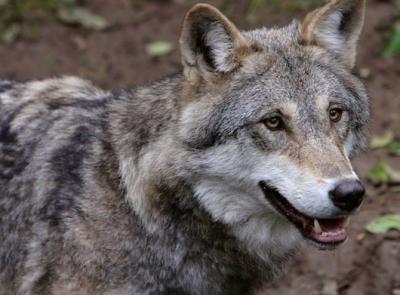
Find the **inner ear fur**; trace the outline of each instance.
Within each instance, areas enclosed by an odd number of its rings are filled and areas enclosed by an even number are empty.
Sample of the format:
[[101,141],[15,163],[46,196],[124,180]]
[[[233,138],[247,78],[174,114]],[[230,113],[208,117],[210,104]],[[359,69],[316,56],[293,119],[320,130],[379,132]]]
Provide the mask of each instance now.
[[192,70],[196,70],[201,73],[210,72],[217,74],[225,74],[230,72],[237,68],[241,64],[241,60],[251,52],[251,47],[249,43],[233,23],[228,20],[219,10],[212,6],[207,4],[196,4],[187,14],[183,24],[181,36],[179,40],[182,57],[182,63],[186,70],[186,74]]

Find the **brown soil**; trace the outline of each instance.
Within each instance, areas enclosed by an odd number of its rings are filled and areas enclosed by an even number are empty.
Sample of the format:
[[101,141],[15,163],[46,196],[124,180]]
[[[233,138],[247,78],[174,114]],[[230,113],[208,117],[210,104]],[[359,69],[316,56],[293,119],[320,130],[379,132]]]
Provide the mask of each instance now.
[[[6,79],[17,79],[22,80],[69,74],[76,75],[92,80],[104,87],[110,88],[125,87],[153,80],[180,69],[180,60],[178,52],[157,58],[150,57],[145,49],[147,43],[158,40],[164,40],[176,43],[182,18],[192,1],[177,0],[165,1],[123,0],[92,0],[87,6],[92,10],[108,19],[114,25],[105,32],[86,33],[77,28],[65,27],[52,20],[41,20],[40,24],[35,24],[35,37],[30,39],[22,39],[9,46],[0,45],[0,77]],[[334,252],[320,252],[311,247],[305,247],[289,266],[287,274],[270,286],[265,294],[322,294],[326,295],[343,294],[349,295],[364,294],[399,294],[400,286],[400,233],[394,232],[380,236],[375,236],[365,233],[364,226],[373,218],[389,212],[400,212],[400,187],[384,189],[376,188],[368,184],[368,198],[360,214],[353,218],[351,226],[351,237],[345,246]],[[384,30],[393,18],[394,14],[393,5],[388,1],[371,0],[368,4],[367,24],[360,47],[359,62],[360,67],[371,69],[371,76],[366,80],[372,99],[372,112],[371,133],[377,135],[390,129],[400,136],[400,57],[382,58],[381,53],[386,35]],[[244,17],[247,12],[247,1],[242,0],[228,5],[228,1],[209,1],[225,9],[231,18],[245,27],[260,25],[280,24],[289,19],[287,13],[268,8],[262,8],[257,18],[249,19]],[[370,168],[380,159],[389,163],[395,168],[400,169],[400,158],[389,157],[385,151],[369,151],[358,158],[355,162],[355,166],[361,177],[365,178]]]

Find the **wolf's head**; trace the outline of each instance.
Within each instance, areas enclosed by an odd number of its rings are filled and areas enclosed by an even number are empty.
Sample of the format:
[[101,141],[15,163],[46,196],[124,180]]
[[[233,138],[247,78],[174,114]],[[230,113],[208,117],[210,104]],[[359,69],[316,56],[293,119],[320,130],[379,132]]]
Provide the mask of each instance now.
[[364,86],[352,72],[356,57],[356,49],[364,18],[365,0],[335,0],[307,15],[302,23],[295,21],[285,28],[265,29],[241,32],[214,7],[200,3],[189,11],[185,19],[180,43],[184,68],[184,77],[179,136],[189,148],[188,170],[198,199],[215,219],[231,226],[234,233],[262,256],[266,247],[274,246],[285,252],[302,236],[322,248],[332,248],[347,239],[346,226],[349,215],[358,209],[363,200],[364,190],[349,161],[363,146],[369,114],[368,99]]

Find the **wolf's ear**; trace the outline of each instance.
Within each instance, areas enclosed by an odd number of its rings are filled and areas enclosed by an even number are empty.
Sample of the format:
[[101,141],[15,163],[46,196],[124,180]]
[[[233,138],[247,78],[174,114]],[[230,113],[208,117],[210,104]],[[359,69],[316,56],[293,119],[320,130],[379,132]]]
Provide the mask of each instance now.
[[204,74],[204,71],[218,74],[225,74],[231,72],[239,66],[243,58],[250,53],[251,49],[249,43],[236,27],[216,8],[207,4],[197,4],[188,12],[185,18],[180,39],[180,47],[182,56],[182,60],[185,70],[186,75],[193,70]]
[[315,45],[320,46],[336,54],[349,68],[353,68],[355,63],[357,50],[357,45],[364,22],[366,0],[332,0],[323,7],[312,12],[307,15],[303,23],[302,30],[302,34],[303,42],[307,45]]

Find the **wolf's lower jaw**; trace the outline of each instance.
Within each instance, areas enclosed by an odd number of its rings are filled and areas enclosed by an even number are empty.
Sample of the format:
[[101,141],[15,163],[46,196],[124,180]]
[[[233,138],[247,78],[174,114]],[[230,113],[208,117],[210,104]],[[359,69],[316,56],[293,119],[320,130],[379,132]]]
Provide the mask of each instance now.
[[266,198],[277,211],[288,219],[292,223],[296,226],[304,237],[312,242],[313,245],[323,250],[333,249],[340,244],[342,244],[347,238],[347,233],[346,228],[349,218],[345,217],[333,219],[319,219],[308,216],[300,212],[295,208],[274,188],[264,182],[260,182],[260,186],[264,193]]

